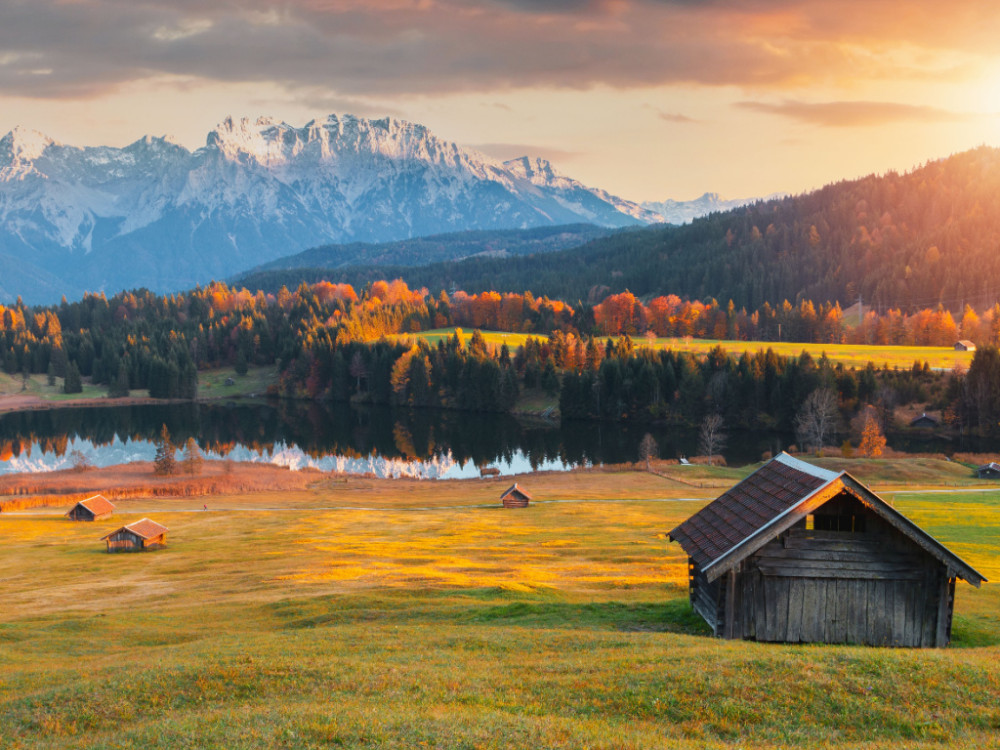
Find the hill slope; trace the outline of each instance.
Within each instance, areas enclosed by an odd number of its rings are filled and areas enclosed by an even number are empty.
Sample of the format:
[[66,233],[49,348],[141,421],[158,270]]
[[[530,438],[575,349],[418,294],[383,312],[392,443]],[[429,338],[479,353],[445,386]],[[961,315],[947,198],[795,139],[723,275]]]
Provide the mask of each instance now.
[[553,227],[509,230],[483,230],[443,234],[384,243],[354,243],[343,245],[328,245],[310,249],[263,264],[248,272],[245,276],[267,271],[299,269],[335,269],[356,266],[416,266],[463,259],[476,256],[502,259],[517,255],[539,254],[577,247],[590,241],[610,234],[613,230],[587,224],[576,224]]
[[[657,226],[596,239],[579,248],[541,256],[502,259],[480,258],[416,269],[353,269],[339,273],[336,279],[359,284],[370,278],[396,274],[413,286],[443,287],[452,283],[471,292],[485,289],[522,290],[573,300],[587,298],[589,294],[630,290],[639,296],[671,293],[698,298],[731,299],[750,308],[802,298],[851,304],[861,296],[865,305],[884,307],[959,307],[966,302],[982,308],[1000,299],[1000,149],[983,147],[925,165],[907,174],[889,174],[833,184],[806,195],[766,201],[705,217],[681,227]],[[259,275],[254,282],[268,286],[268,278]]]

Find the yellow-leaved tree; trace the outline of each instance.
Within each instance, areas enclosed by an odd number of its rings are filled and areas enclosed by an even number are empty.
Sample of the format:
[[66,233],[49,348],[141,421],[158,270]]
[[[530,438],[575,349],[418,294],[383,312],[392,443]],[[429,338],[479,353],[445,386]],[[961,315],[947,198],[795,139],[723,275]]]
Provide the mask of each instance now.
[[886,439],[882,433],[873,409],[869,408],[867,411],[863,430],[861,440],[858,451],[862,456],[872,458],[880,457],[886,444]]

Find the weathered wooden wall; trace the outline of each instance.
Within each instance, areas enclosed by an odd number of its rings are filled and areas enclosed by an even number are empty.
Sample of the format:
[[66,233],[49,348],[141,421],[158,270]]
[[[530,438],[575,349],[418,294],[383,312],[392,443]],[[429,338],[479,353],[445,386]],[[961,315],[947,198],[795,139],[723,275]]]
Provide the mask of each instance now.
[[120,552],[139,551],[143,549],[143,540],[137,535],[126,530],[121,530],[111,535],[106,539],[108,552]]
[[692,607],[703,617],[717,635],[721,635],[718,629],[724,617],[724,613],[721,609],[722,604],[720,596],[721,588],[719,579],[709,583],[703,572],[695,566],[689,557],[689,590]]
[[[689,564],[692,605],[720,637],[775,642],[820,642],[912,647],[946,646],[950,638],[954,583],[945,566],[860,504],[837,501],[826,510],[833,512],[816,524],[828,530],[806,530],[805,522],[777,537],[741,563],[739,567],[710,583],[696,567]],[[860,531],[833,531],[830,527]]]
[[505,508],[524,508],[528,506],[529,502],[527,498],[522,495],[516,493],[512,493],[503,498],[502,503]]

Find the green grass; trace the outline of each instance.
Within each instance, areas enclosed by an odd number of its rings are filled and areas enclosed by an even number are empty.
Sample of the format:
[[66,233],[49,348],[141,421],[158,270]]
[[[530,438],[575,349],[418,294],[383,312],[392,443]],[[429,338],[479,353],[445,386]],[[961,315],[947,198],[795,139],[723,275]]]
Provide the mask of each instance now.
[[[651,346],[703,354],[720,345],[735,357],[746,351],[754,352],[771,348],[780,356],[797,357],[805,350],[818,359],[824,352],[832,362],[862,368],[870,361],[880,367],[886,365],[902,369],[911,367],[916,362],[928,362],[931,367],[942,369],[950,369],[958,364],[966,368],[971,364],[974,352],[958,352],[949,347],[883,346],[873,346],[838,344],[812,344],[781,342],[734,341],[678,338],[657,338],[650,340],[637,336],[633,340],[636,346]],[[487,342],[498,346],[505,342],[513,350],[531,336],[538,338],[538,334],[503,333],[483,331],[483,336]],[[448,328],[428,331],[406,336],[423,338],[436,345],[438,340],[451,337],[456,329]],[[463,340],[467,341],[473,331],[463,329]]]
[[[902,650],[833,646],[784,646],[714,640],[686,601],[684,556],[662,534],[701,506],[696,502],[649,502],[631,498],[691,495],[659,477],[637,473],[562,476],[538,476],[530,484],[538,500],[608,497],[621,502],[539,503],[523,511],[453,507],[499,494],[495,482],[320,482],[313,490],[209,499],[209,507],[242,507],[239,513],[200,512],[202,498],[124,501],[116,519],[77,525],[56,517],[0,515],[0,748],[486,748],[991,747],[1000,729],[1000,588],[958,586],[953,647],[943,650]],[[908,495],[900,490],[895,505],[990,578],[1000,580],[1000,493]],[[138,555],[106,555],[98,537],[141,514],[157,518],[171,527],[169,549]],[[357,505],[380,510],[312,511],[322,505]],[[290,512],[259,511],[284,500]],[[719,469],[691,469],[722,479]]]
[[[63,378],[56,378],[55,384],[50,386],[46,375],[38,374],[30,375],[25,389],[21,375],[12,376],[6,373],[0,373],[0,397],[8,395],[15,396],[22,395],[33,396],[56,402],[77,399],[102,398],[107,397],[107,387],[103,385],[93,385],[89,383],[84,383],[82,393],[68,394],[63,392]],[[148,397],[148,390],[141,391],[133,391],[131,395],[139,397]]]
[[[233,367],[228,367],[202,371],[199,372],[198,395],[199,399],[213,399],[230,398],[251,395],[264,395],[270,385],[278,384],[278,371],[277,366],[268,366],[264,367],[251,367],[245,375],[238,375]],[[234,385],[226,385],[226,381],[231,378]]]
[[[251,395],[262,395],[266,393],[268,386],[278,382],[277,366],[251,367],[245,376],[237,375],[232,367],[203,371],[199,372],[198,398],[203,399],[220,399]],[[34,396],[48,401],[59,402],[80,399],[103,398],[108,394],[106,386],[83,383],[83,393],[67,394],[62,392],[62,379],[57,377],[55,386],[49,386],[45,375],[31,375],[25,390],[21,376],[0,373],[0,397],[7,395],[23,395]],[[130,397],[148,398],[148,390],[131,390]],[[235,382],[230,386],[225,384],[229,377]]]

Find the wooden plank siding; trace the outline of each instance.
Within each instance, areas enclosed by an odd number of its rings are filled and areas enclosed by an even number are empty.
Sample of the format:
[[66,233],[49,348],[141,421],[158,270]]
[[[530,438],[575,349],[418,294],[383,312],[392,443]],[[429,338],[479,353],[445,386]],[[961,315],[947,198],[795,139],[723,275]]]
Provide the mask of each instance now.
[[847,473],[836,474],[782,453],[671,531],[668,538],[681,544],[687,554],[691,605],[707,621],[716,636],[774,642],[824,642],[906,647],[942,647],[950,641],[955,582],[958,577],[978,587],[986,578]]
[[954,580],[946,577],[944,566],[909,547],[904,539],[873,522],[874,533],[811,531],[796,527],[769,543],[738,568],[711,584],[691,563],[692,604],[720,637],[775,642],[818,642],[910,647],[946,646],[950,635],[950,617]]
[[721,636],[720,626],[724,619],[724,602],[722,598],[722,587],[719,580],[708,582],[703,572],[694,568],[693,563],[689,563],[691,574],[689,578],[690,588],[690,598],[692,606],[706,621],[713,630],[713,634]]

